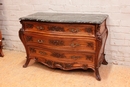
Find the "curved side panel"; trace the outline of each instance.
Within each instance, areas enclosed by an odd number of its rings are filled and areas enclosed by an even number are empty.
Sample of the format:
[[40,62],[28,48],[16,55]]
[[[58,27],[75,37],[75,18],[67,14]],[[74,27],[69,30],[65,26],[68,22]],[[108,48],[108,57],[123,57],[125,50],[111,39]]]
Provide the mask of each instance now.
[[23,44],[25,48],[27,57],[25,58],[27,58],[25,64],[23,66],[25,69],[27,67],[30,61],[30,59],[33,59],[28,56],[29,55],[28,50],[26,46],[24,38],[23,39],[24,33],[24,29],[22,27],[19,31],[19,37]]

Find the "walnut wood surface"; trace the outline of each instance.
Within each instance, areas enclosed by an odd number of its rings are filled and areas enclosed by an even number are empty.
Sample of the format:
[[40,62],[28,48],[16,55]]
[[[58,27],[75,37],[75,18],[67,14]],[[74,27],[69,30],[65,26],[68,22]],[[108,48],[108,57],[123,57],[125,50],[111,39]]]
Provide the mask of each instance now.
[[93,69],[95,72],[96,78],[97,80],[101,80],[101,78],[99,72],[99,68],[101,64],[107,64],[106,60],[105,59],[104,49],[108,33],[108,31],[106,27],[106,20],[104,20],[101,24],[73,23],[61,23],[45,22],[31,21],[27,21],[21,20],[22,27],[19,31],[19,36],[25,47],[27,55],[27,59],[25,65],[24,63],[24,67],[27,67],[31,59],[35,58],[38,62],[40,62],[49,67],[54,68],[59,68],[65,70],[79,69],[83,69],[85,70],[89,68]]

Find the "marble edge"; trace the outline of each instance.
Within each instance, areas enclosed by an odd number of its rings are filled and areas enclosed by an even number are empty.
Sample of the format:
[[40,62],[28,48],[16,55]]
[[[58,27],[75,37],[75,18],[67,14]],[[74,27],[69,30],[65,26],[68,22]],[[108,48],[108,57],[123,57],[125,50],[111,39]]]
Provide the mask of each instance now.
[[[39,12],[26,16],[19,18],[20,21],[37,21],[46,22],[50,22],[63,23],[87,23],[100,24],[101,23],[108,18],[108,15],[106,14],[89,14],[75,13],[46,13],[42,12]],[[55,14],[60,15],[69,15],[67,14],[76,15],[74,14],[79,15],[100,15],[101,17],[101,15],[105,17],[99,22],[95,22],[97,21],[94,22],[90,21],[76,21],[70,20],[72,21],[68,20],[70,21],[60,20],[52,20],[40,19],[37,18],[37,20],[34,15],[39,14],[37,13],[48,14],[53,14],[57,15]]]

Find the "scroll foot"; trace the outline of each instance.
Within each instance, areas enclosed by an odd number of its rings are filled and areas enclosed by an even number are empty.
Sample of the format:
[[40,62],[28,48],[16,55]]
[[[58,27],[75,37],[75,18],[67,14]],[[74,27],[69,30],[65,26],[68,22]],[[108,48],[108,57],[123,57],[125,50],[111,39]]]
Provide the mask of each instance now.
[[95,71],[96,78],[99,82],[101,79],[98,68],[96,68]]
[[30,61],[30,58],[27,58],[25,64],[24,63],[23,68],[26,68],[28,65]]

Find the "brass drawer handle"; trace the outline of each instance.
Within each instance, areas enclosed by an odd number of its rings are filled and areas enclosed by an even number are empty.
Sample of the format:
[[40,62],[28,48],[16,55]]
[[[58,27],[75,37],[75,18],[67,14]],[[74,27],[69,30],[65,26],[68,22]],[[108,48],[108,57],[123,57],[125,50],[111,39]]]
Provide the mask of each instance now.
[[73,28],[68,30],[70,30],[70,32],[74,33],[78,33],[79,31],[79,29],[75,29]]
[[49,43],[53,45],[59,46],[63,46],[64,45],[64,41],[60,40],[49,40]]
[[39,30],[44,30],[44,27],[40,26],[35,27]]
[[40,44],[44,42],[43,40],[37,40],[39,44],[40,42]]
[[80,44],[76,43],[71,43],[71,45],[70,46],[74,48],[78,46],[80,46]]

